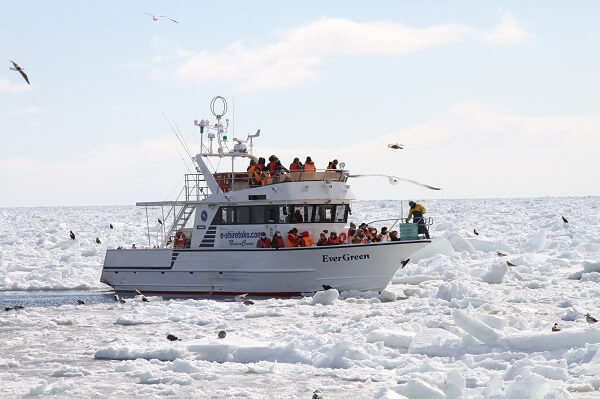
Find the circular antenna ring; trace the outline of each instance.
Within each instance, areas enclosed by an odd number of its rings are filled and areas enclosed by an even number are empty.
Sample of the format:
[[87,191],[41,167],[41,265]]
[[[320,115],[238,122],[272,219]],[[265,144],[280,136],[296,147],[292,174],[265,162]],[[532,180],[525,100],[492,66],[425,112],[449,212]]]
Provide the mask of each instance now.
[[[226,114],[227,110],[227,103],[224,97],[220,96],[215,96],[212,100],[210,104],[210,108],[213,115],[218,119],[219,119],[224,115]],[[218,99],[220,99],[222,103],[222,108],[220,113],[215,112],[215,105]]]

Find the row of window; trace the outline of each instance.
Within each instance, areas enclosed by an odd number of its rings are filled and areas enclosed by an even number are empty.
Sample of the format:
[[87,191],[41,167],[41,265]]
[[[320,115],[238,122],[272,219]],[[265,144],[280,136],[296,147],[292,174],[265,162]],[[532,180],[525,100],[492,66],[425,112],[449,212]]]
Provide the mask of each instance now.
[[309,223],[346,223],[349,210],[349,206],[346,204],[328,205],[278,205],[256,206],[232,206],[220,207],[213,221],[212,225],[270,224],[286,224]]

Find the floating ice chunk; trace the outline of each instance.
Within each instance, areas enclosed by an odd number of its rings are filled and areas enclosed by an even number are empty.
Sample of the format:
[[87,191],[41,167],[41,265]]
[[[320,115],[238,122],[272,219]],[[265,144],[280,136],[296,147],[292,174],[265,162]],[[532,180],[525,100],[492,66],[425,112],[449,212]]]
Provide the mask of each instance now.
[[598,272],[593,272],[591,273],[582,273],[580,280],[583,281],[600,282],[600,273]]
[[477,251],[487,252],[491,252],[500,251],[508,253],[513,253],[516,251],[510,246],[502,242],[484,240],[482,239],[476,239],[468,239],[467,242]]
[[446,395],[440,390],[436,387],[434,387],[422,380],[418,378],[413,378],[405,384],[400,384],[396,389],[396,391],[405,396],[411,399],[447,399]]
[[54,377],[81,377],[86,376],[91,374],[91,372],[87,370],[82,368],[68,367],[64,367],[54,371],[51,376]]
[[447,256],[451,256],[455,255],[455,251],[449,241],[444,238],[433,238],[430,245],[426,246],[413,254],[410,258],[414,262],[423,259],[429,258],[433,256],[438,254]]
[[388,388],[384,388],[382,389],[376,393],[373,399],[407,399],[406,397],[399,394]]
[[[532,399],[549,399],[570,398],[569,394],[558,386],[557,383],[552,383],[543,377],[535,373],[532,373],[529,368],[524,368],[521,375],[516,378],[508,387],[505,392],[505,399],[521,399],[525,398]],[[565,392],[567,396],[563,396]]]
[[331,346],[323,353],[319,355],[313,360],[312,365],[319,368],[340,368],[347,369],[353,366],[355,360],[365,360],[371,358],[362,347],[355,346],[351,343],[347,341],[342,341]]
[[582,347],[587,344],[600,343],[600,329],[588,328],[582,330],[572,330],[557,332],[551,332],[522,334],[503,337],[499,343],[514,351],[527,352],[536,352],[551,351],[571,348]]
[[600,375],[600,350],[598,350],[588,364],[586,364],[582,367],[584,375],[590,375],[595,376]]
[[454,298],[459,299],[463,299],[468,292],[467,288],[461,284],[456,282],[449,283],[443,283],[439,286],[438,291],[436,297],[443,300],[450,301]]
[[392,302],[396,301],[397,297],[397,295],[395,292],[388,290],[383,290],[379,295],[379,300],[380,298],[381,302]]
[[339,295],[338,290],[334,289],[330,289],[323,291],[319,291],[314,294],[311,304],[314,305],[318,304],[325,305],[330,305],[334,303],[338,299]]
[[478,320],[462,311],[457,309],[452,309],[452,315],[456,325],[466,332],[483,342],[489,345],[496,345],[502,336],[502,334],[496,330],[479,320]]
[[504,277],[508,271],[508,267],[506,263],[502,261],[498,261],[491,266],[487,273],[482,276],[482,281],[491,284],[498,284],[503,282]]
[[379,342],[383,342],[385,346],[395,348],[407,348],[411,345],[412,340],[417,333],[408,331],[393,331],[385,329],[378,329],[368,334],[366,338],[366,342],[370,343]]
[[183,352],[181,349],[171,348],[145,349],[140,350],[127,347],[110,347],[106,348],[102,348],[96,351],[94,355],[94,359],[118,360],[155,359],[165,361],[172,361],[183,356]]
[[448,240],[453,247],[454,251],[459,252],[465,251],[473,254],[475,250],[471,244],[459,234],[455,232],[448,234]]
[[528,241],[524,244],[524,248],[529,251],[539,251],[545,248],[547,239],[547,234],[546,230],[542,229],[528,239]]
[[568,308],[565,313],[561,316],[561,320],[566,321],[574,321],[579,317],[579,313],[575,308],[571,307],[572,308]]
[[501,376],[496,374],[491,377],[488,383],[486,388],[482,392],[483,398],[488,399],[496,399],[502,397],[502,380]]
[[81,251],[81,256],[88,257],[94,256],[97,255],[97,250],[95,247],[91,247]]
[[512,380],[523,374],[523,370],[527,368],[536,373],[548,379],[555,380],[559,380],[563,381],[567,379],[568,376],[567,365],[565,361],[559,362],[559,366],[562,365],[562,367],[552,366],[550,365],[536,364],[537,359],[525,358],[516,361],[506,372],[504,378],[506,380]]
[[192,361],[187,360],[179,359],[174,360],[168,368],[168,369],[174,372],[180,373],[191,374],[196,374],[201,372],[204,370],[194,365]]
[[421,275],[409,275],[411,276],[406,276],[394,277],[392,280],[392,284],[401,284],[418,285],[423,282],[427,281],[440,280],[445,279],[441,276]]
[[[428,329],[426,328],[414,336],[408,350],[409,353],[418,354],[423,354],[428,356],[451,357],[455,355],[461,343],[461,339],[455,335],[441,328],[434,328]],[[412,398],[414,396],[407,395]]]
[[584,261],[583,264],[583,272],[585,273],[600,272],[600,262],[596,262]]
[[459,369],[453,369],[448,372],[446,379],[446,384],[443,385],[443,389],[445,394],[448,399],[458,399],[464,397],[464,391],[466,387],[466,382],[465,378]]

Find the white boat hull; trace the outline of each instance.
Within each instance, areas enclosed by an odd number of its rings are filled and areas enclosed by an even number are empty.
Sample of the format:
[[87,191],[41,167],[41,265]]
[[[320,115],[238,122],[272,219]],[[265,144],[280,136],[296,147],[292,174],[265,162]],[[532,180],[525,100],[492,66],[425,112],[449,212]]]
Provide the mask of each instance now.
[[299,248],[259,249],[157,249],[107,250],[101,278],[102,282],[111,286],[118,292],[132,292],[136,289],[146,294],[181,295],[194,295],[211,294],[232,295],[246,293],[251,295],[292,296],[307,292],[314,292],[329,286],[338,290],[383,291],[403,261],[410,258],[411,254],[427,245],[431,240],[414,240],[369,244],[347,245]]

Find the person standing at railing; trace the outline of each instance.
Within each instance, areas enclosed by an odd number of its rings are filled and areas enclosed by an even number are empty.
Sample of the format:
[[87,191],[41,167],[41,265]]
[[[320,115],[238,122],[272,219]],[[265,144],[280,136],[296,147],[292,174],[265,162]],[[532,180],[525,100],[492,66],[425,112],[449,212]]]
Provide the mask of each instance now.
[[299,172],[303,170],[304,165],[300,162],[298,157],[295,157],[293,161],[289,168],[290,172]]
[[424,234],[427,239],[430,239],[429,233],[425,223],[424,217],[423,215],[427,212],[424,206],[413,201],[409,201],[410,210],[408,216],[405,220],[407,224],[412,217],[413,219],[413,223],[418,223],[418,234]]
[[306,159],[304,166],[304,171],[307,172],[315,172],[316,170],[316,168],[310,156],[307,156]]
[[337,169],[338,161],[337,159],[332,160],[334,161],[329,162],[327,169],[328,170],[335,170]]
[[263,232],[257,242],[257,248],[271,248],[271,242],[267,237],[265,232]]
[[250,187],[254,187],[258,185],[260,185],[260,178],[258,184],[256,184],[255,175],[256,166],[257,164],[255,160],[251,159],[248,167],[247,170],[248,179]]
[[271,247],[276,249],[283,248],[284,246],[284,242],[279,231],[275,231],[273,237],[271,241]]
[[298,247],[299,241],[298,237],[297,236],[298,231],[297,228],[293,228],[288,232],[287,239],[287,247]]

